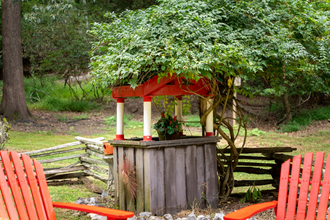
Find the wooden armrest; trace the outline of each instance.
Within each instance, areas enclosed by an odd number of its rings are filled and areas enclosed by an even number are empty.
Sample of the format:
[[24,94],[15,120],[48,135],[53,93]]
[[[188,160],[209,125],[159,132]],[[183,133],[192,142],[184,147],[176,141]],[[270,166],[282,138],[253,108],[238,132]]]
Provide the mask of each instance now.
[[260,212],[264,211],[268,209],[275,208],[277,205],[277,201],[270,201],[272,202],[267,202],[253,205],[245,207],[236,211],[226,215],[225,217],[224,215],[224,220],[245,220],[251,217]]
[[125,219],[130,218],[134,216],[134,213],[120,210],[106,208],[94,206],[85,205],[70,203],[56,202],[52,202],[54,207],[59,208],[69,209],[74,210],[85,212],[92,213],[104,216],[110,217],[116,219]]

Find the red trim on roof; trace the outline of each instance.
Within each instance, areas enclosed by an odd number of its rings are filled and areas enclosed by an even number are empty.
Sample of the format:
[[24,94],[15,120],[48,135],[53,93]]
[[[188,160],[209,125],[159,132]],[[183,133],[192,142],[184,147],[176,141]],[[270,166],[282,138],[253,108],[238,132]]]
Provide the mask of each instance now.
[[[208,96],[211,94],[210,80],[206,78],[203,78],[197,81],[195,80],[187,80],[183,77],[178,77],[175,75],[169,76],[158,81],[159,77],[155,76],[141,85],[139,85],[134,89],[130,86],[125,86],[117,87],[112,90],[112,98],[119,98],[139,96],[141,97],[150,96],[170,95],[174,96],[191,95],[196,94]],[[188,81],[188,85],[182,85],[187,83]]]

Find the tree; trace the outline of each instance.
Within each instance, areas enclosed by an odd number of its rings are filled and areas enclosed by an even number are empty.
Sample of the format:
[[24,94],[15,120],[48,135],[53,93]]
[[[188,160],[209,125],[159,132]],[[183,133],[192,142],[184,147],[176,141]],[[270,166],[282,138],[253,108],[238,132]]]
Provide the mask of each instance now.
[[0,113],[5,117],[10,117],[17,116],[22,119],[27,120],[32,120],[32,115],[27,107],[26,103],[24,87],[23,65],[22,56],[21,33],[21,1],[3,0],[2,3],[2,38],[3,60],[3,95],[0,107]]
[[[305,79],[311,76],[318,79],[329,73],[324,66],[328,58],[324,59],[324,49],[329,51],[329,45],[322,40],[329,42],[328,38],[319,37],[328,35],[326,24],[323,20],[329,21],[329,15],[325,13],[320,13],[313,2],[302,0],[260,0],[254,1],[214,0],[161,0],[158,6],[153,6],[145,10],[131,11],[125,11],[119,17],[113,13],[106,14],[112,21],[111,23],[95,24],[90,33],[100,40],[94,43],[91,64],[94,81],[105,86],[118,86],[129,83],[133,88],[138,84],[155,75],[165,76],[169,73],[195,80],[204,77],[209,78],[214,89],[214,104],[208,109],[201,107],[201,124],[205,127],[206,115],[213,109],[217,109],[218,104],[222,106],[222,112],[219,114],[214,110],[214,128],[227,142],[232,154],[228,157],[218,158],[218,172],[220,183],[220,197],[226,199],[232,190],[234,181],[233,173],[238,163],[239,152],[235,143],[238,133],[241,128],[245,129],[246,139],[246,125],[242,112],[233,96],[234,89],[233,81],[236,76],[244,76],[250,78],[270,73],[275,79],[276,85],[280,85],[283,78],[283,68],[287,76],[291,75],[300,76]],[[228,123],[224,113],[226,108],[231,109],[232,103],[238,106],[238,113],[240,120],[236,119],[239,125],[238,132]],[[301,17],[308,22],[308,26],[300,25],[299,29],[292,28],[293,21],[298,23]],[[317,29],[317,36],[312,40],[308,36]],[[205,97],[200,97],[202,105],[210,100]],[[301,40],[297,40],[301,35],[306,36]],[[241,146],[244,148],[245,138]]]

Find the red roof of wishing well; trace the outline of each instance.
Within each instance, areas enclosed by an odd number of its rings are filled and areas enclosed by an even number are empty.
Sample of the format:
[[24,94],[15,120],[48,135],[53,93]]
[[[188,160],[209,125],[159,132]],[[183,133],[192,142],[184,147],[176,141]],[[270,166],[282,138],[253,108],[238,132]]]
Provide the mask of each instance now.
[[149,80],[139,85],[134,89],[130,86],[125,86],[115,87],[112,91],[112,98],[119,98],[139,96],[141,97],[148,96],[154,96],[171,95],[175,96],[188,95],[198,94],[203,95],[209,95],[211,91],[210,80],[206,78],[202,78],[197,81],[193,80],[188,80],[183,77],[178,77],[175,75],[174,75],[163,78],[158,82],[158,76],[155,76]]

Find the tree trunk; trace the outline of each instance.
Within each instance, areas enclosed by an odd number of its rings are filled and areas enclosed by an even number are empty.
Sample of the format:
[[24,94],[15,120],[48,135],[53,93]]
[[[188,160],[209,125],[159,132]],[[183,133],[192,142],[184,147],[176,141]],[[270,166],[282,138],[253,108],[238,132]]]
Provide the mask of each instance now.
[[283,103],[286,117],[286,121],[290,121],[292,120],[291,107],[289,101],[289,94],[287,93],[285,93],[282,98],[283,98]]
[[0,107],[0,113],[5,117],[17,117],[26,120],[33,120],[32,115],[28,109],[26,103],[24,87],[23,67],[21,37],[21,1],[6,0],[2,0],[2,38],[3,60],[3,95]]

